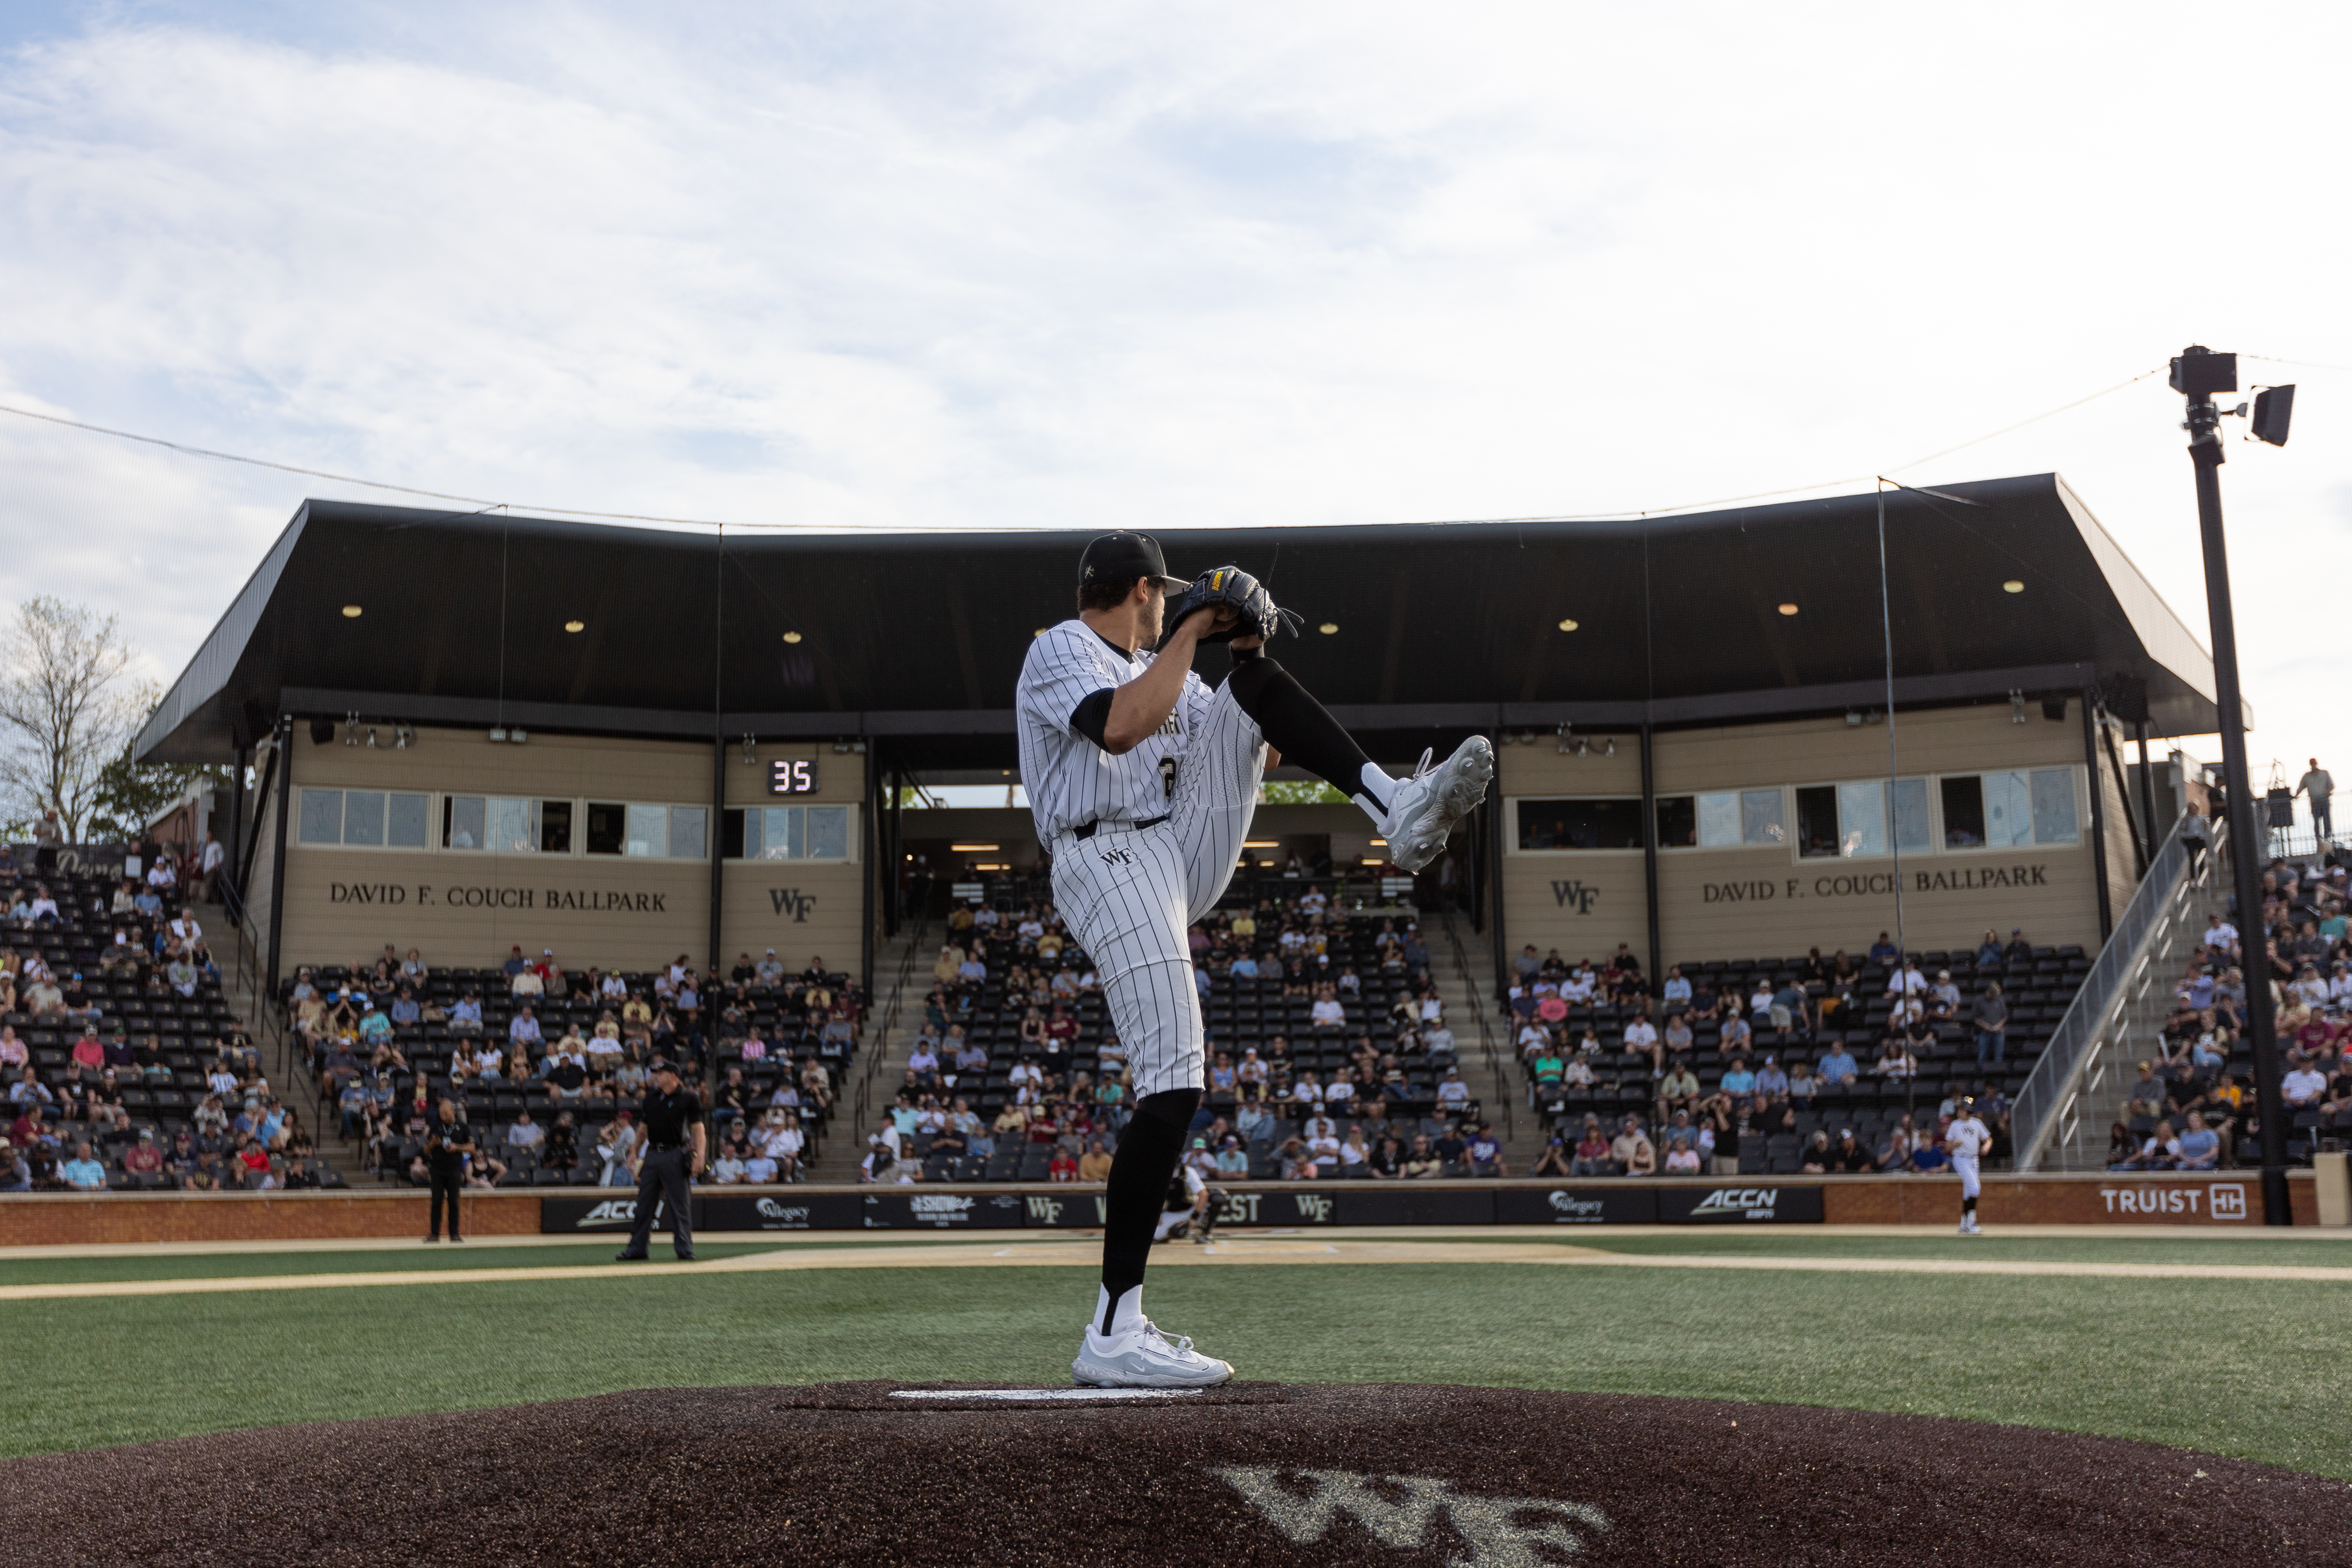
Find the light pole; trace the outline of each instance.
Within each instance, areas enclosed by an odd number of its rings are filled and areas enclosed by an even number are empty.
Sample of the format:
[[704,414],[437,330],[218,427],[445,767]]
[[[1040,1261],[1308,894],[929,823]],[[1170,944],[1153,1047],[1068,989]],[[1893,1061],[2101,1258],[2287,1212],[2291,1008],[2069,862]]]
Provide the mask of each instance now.
[[[2285,1115],[2271,994],[2271,966],[2263,921],[2256,822],[2246,754],[2241,689],[2218,471],[2224,459],[2214,393],[2237,392],[2235,356],[2192,346],[2171,361],[2171,387],[2185,395],[2203,550],[2232,865],[2245,979],[2248,1033],[2254,1061],[2264,1224],[2292,1225],[2286,1170]],[[2273,444],[2284,444],[2292,388],[2263,392],[2254,416],[2253,433]],[[2242,403],[2231,413],[2246,413]]]

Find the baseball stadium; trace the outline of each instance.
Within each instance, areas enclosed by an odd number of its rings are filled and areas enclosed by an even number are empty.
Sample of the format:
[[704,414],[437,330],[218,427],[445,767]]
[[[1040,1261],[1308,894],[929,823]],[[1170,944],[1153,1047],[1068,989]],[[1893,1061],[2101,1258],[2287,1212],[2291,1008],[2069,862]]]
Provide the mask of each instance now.
[[0,1562],[944,1563],[2341,1563],[2352,1560],[2352,1469],[2336,1344],[2352,1271],[2345,855],[2180,748],[2240,709],[2235,678],[2060,476],[2042,472],[1634,520],[1097,532],[727,534],[311,499],[289,519],[138,734],[135,758],[211,779],[144,836],[11,849],[0,1295],[26,1385],[0,1416]]

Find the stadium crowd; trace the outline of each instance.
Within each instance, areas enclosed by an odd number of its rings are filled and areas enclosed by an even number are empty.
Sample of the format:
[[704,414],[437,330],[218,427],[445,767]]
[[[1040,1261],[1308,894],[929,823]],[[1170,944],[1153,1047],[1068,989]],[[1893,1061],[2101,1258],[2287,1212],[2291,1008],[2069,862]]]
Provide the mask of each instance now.
[[2017,928],[2005,940],[1990,929],[1973,951],[1904,953],[1885,931],[1856,957],[1848,952],[1675,965],[1654,990],[1625,945],[1599,966],[1527,947],[1516,957],[1507,1004],[1528,1100],[1553,1130],[1531,1174],[1580,1178],[1613,1176],[1934,1172],[1948,1167],[1945,1134],[1966,1097],[1994,1134],[1990,1159],[2010,1155],[2010,1099],[2089,966],[2080,947],[2037,947]]
[[[1207,1092],[1194,1126],[1191,1160],[1224,1179],[1415,1178],[1504,1173],[1503,1149],[1460,1071],[1458,1046],[1419,925],[1408,916],[1347,913],[1319,880],[1253,878],[1189,934],[1207,1035]],[[870,1134],[863,1172],[867,1180],[1100,1180],[1134,1097],[1129,1062],[1104,1009],[1099,978],[1046,901],[1001,908],[982,899],[953,909],[902,1081]]]
[[2290,1158],[2306,1163],[2319,1137],[2352,1135],[2352,873],[2344,852],[2330,847],[2316,862],[2273,859],[2262,876],[2263,904],[2256,926],[2260,956],[2248,965],[2249,942],[2231,912],[2211,914],[2200,945],[2173,987],[2173,1008],[2129,1085],[2124,1117],[2110,1128],[2109,1167],[2118,1170],[2204,1169],[2258,1161],[2260,1128],[2246,1045],[2249,971],[2269,988],[2279,1047]]
[[132,847],[66,847],[49,822],[28,849],[0,845],[0,1071],[7,1103],[0,1113],[0,1191],[266,1190],[320,1186],[310,1129],[272,1091],[255,1046],[222,1000],[219,971],[200,920],[182,901],[184,881],[216,875],[222,856],[210,840],[184,855],[150,841]]
[[858,1044],[866,998],[854,978],[816,959],[791,973],[772,949],[756,961],[746,952],[725,976],[698,973],[684,955],[653,972],[568,971],[551,948],[529,958],[519,943],[497,964],[478,969],[435,967],[418,950],[388,944],[379,956],[348,967],[302,967],[287,985],[286,1026],[364,1169],[388,1180],[425,1183],[424,1138],[446,1099],[474,1134],[465,1177],[469,1186],[634,1186],[645,1150],[635,1113],[656,1064],[667,1060],[705,1090],[717,1138],[708,1180],[799,1181]]

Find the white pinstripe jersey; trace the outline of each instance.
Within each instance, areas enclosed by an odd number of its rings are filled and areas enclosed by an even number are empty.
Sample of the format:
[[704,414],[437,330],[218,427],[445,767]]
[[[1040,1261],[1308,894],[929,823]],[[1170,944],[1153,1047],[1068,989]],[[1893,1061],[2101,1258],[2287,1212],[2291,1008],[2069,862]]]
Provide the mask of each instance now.
[[1169,813],[1185,744],[1213,691],[1193,673],[1188,672],[1181,698],[1167,724],[1126,754],[1115,757],[1070,727],[1071,716],[1087,696],[1139,677],[1152,662],[1150,651],[1123,655],[1080,620],[1072,618],[1032,639],[1016,687],[1020,771],[1041,841],[1049,844],[1059,832],[1097,821],[1141,821]]

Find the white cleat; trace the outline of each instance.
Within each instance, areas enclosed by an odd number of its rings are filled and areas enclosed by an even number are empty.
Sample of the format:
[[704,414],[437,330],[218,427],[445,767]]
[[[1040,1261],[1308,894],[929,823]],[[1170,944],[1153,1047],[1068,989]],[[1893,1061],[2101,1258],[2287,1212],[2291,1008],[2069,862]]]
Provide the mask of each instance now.
[[1189,1388],[1218,1385],[1231,1380],[1234,1371],[1228,1363],[1196,1354],[1189,1337],[1168,1338],[1147,1318],[1131,1329],[1107,1337],[1097,1333],[1090,1322],[1086,1329],[1081,1352],[1072,1364],[1073,1377],[1078,1385],[1100,1387],[1158,1388]]
[[1495,774],[1494,750],[1487,737],[1475,736],[1465,741],[1445,761],[1432,771],[1427,750],[1414,777],[1400,782],[1382,826],[1390,860],[1404,872],[1416,873],[1438,857],[1456,823],[1478,805]]

